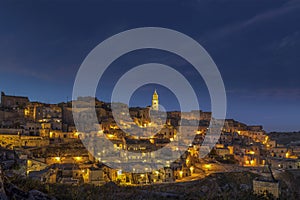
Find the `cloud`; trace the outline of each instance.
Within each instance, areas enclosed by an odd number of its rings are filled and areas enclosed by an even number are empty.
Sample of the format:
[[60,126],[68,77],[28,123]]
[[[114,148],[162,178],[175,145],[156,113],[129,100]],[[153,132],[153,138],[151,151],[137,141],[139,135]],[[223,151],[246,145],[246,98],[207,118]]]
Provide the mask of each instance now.
[[294,11],[299,9],[300,7],[300,1],[298,0],[292,0],[283,5],[282,7],[275,9],[262,13],[259,14],[248,20],[244,22],[239,25],[240,28],[246,27],[256,23],[259,23],[267,21],[283,15]]
[[235,89],[227,90],[227,92],[228,94],[237,95],[240,97],[245,98],[256,98],[254,99],[261,98],[266,98],[270,99],[277,98],[282,98],[286,99],[287,98],[300,99],[300,88],[263,88],[261,89]]
[[300,9],[300,1],[298,0],[293,0],[288,2],[282,6],[281,7],[266,11],[258,14],[244,21],[227,25],[205,34],[202,38],[213,40],[219,39],[238,32],[246,28],[248,28],[256,24],[267,22],[270,20],[274,20],[275,19],[291,12],[298,11],[299,13]]
[[288,35],[281,40],[278,45],[278,48],[292,47],[298,44],[300,39],[300,31],[295,31],[297,32],[293,32],[293,33]]
[[[28,77],[40,80],[44,82],[45,81],[53,83],[64,82],[68,82],[71,77],[75,76],[73,71],[71,70],[67,67],[60,67],[50,68],[46,69],[42,67],[38,68],[38,67],[33,68],[25,65],[13,64],[5,64],[5,69],[4,67],[0,69],[2,74],[9,74],[20,75],[25,78],[26,77]],[[3,66],[4,64],[0,64]]]

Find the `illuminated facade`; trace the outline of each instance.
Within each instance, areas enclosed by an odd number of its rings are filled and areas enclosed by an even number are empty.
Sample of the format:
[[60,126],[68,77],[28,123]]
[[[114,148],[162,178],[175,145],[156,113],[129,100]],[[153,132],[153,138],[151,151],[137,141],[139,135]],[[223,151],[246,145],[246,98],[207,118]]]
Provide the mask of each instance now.
[[159,104],[158,95],[155,89],[152,99],[152,109],[158,111],[159,109]]

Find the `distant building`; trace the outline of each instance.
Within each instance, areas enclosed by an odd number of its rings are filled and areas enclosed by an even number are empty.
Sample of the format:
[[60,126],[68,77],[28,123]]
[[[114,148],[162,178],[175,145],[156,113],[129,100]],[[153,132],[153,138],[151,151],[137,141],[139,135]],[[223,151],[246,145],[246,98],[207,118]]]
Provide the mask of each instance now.
[[20,146],[27,147],[40,147],[49,145],[50,143],[49,139],[37,136],[26,136],[18,134],[0,134],[0,146],[10,149],[12,149],[15,147],[22,147]]
[[103,164],[98,164],[100,165],[95,165],[88,168],[84,170],[83,178],[85,183],[87,183],[92,184],[97,186],[105,184],[107,182],[114,180],[116,180],[116,170],[114,170],[111,168]]
[[92,167],[91,167],[87,169],[86,180],[86,182],[94,185],[103,185],[106,181],[105,174],[103,170],[103,169]]
[[269,193],[273,195],[276,199],[278,199],[280,195],[280,186],[279,181],[275,180],[275,179],[269,166],[267,164],[262,173],[262,177],[259,177],[253,180],[253,190],[255,194],[262,194],[266,195]]
[[300,167],[300,159],[283,158],[271,158],[269,161],[272,167],[272,168],[277,169],[284,169],[289,170],[298,169],[299,171]]
[[272,194],[275,198],[279,198],[279,193],[280,195],[279,188],[279,183],[278,181],[274,181],[270,182],[270,181],[259,180],[255,179],[257,180],[253,180],[253,189],[256,194],[264,194],[266,195],[268,193]]
[[152,99],[152,109],[158,111],[159,109],[159,103],[157,91],[155,89]]
[[5,93],[3,92],[1,92],[1,106],[3,107],[10,108],[21,107],[25,107],[29,102],[29,101],[28,97],[18,96],[13,96],[5,95]]

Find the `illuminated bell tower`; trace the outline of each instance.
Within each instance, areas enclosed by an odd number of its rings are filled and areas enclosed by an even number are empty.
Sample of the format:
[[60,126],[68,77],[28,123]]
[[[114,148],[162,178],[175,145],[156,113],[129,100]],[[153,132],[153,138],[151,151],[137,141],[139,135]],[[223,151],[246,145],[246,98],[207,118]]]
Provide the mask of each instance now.
[[152,101],[152,109],[158,111],[159,109],[159,104],[158,95],[156,91],[156,89],[153,94]]

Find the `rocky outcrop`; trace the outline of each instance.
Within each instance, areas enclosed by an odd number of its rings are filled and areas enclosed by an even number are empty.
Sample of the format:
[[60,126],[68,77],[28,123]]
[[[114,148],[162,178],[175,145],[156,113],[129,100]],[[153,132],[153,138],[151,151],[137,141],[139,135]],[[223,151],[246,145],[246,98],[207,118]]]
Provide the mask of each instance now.
[[29,192],[25,192],[18,188],[14,185],[10,183],[6,183],[5,186],[6,194],[8,198],[8,200],[10,199],[27,200],[55,200],[55,198],[49,196],[37,190],[30,190]]
[[1,164],[0,166],[0,200],[6,200],[8,199],[6,195],[5,189],[4,188],[4,177],[2,171]]
[[32,190],[28,192],[25,192],[20,189],[13,184],[6,180],[2,170],[0,166],[0,200],[8,200],[12,199],[25,200],[55,200],[55,198],[50,197],[47,195],[41,192],[36,190]]
[[28,200],[55,200],[55,198],[50,197],[47,195],[37,190],[31,190],[30,192],[29,190],[28,197],[29,195]]

